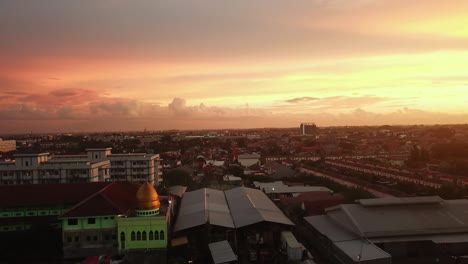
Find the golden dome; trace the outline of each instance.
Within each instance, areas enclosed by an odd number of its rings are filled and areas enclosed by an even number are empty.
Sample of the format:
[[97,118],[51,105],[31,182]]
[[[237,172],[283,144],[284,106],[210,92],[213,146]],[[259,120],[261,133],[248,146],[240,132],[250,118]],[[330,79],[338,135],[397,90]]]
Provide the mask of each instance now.
[[144,210],[160,209],[160,204],[159,197],[156,191],[152,185],[148,182],[146,182],[140,187],[136,194],[137,205],[137,209]]

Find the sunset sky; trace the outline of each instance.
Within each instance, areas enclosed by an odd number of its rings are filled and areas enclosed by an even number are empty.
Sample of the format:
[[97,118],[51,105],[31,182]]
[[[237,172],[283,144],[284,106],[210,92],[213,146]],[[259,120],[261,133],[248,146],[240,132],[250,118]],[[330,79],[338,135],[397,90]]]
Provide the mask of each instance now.
[[14,1],[0,0],[0,133],[124,130],[278,127],[292,127],[301,122],[315,122],[318,126],[355,125],[468,123],[468,0],[294,0],[245,0],[225,1],[203,0],[34,0]]

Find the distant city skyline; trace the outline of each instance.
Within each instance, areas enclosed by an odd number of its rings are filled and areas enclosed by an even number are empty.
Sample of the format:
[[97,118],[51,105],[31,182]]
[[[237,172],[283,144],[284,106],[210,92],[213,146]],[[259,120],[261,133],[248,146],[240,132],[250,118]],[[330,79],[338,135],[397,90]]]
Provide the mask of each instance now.
[[454,124],[468,123],[468,18],[468,2],[460,1],[345,0],[255,1],[167,1],[149,0],[127,1],[119,0],[81,1],[44,0],[40,1],[0,1],[0,134],[39,132],[124,131],[183,129],[221,129],[275,127],[296,127],[303,122],[315,122],[317,126],[368,125]]

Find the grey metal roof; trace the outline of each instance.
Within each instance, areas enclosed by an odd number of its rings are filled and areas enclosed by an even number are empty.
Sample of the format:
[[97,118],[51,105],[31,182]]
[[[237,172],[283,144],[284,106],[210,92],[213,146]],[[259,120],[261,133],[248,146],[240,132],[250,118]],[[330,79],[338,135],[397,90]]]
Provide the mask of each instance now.
[[324,215],[318,215],[316,216],[303,217],[304,219],[318,231],[323,235],[324,235],[334,242],[358,239],[359,237],[351,232],[348,231],[342,227],[333,222],[328,216]]
[[387,259],[391,264],[391,255],[381,249],[372,243],[365,240],[359,239],[355,239],[357,240],[352,240],[337,242],[334,243],[338,248],[356,262],[360,261],[362,262],[371,260],[382,259]]
[[190,192],[186,192],[183,198],[177,219],[174,228],[175,232],[208,223],[214,225],[232,228],[238,228],[264,221],[289,225],[294,225],[268,197],[260,190],[242,187],[238,187],[224,192],[219,190],[205,188]]
[[358,262],[358,256],[361,261],[365,261],[377,259],[391,259],[390,255],[376,246],[371,242],[356,235],[340,226],[336,223],[327,215],[317,215],[303,218],[318,231],[329,239],[344,253],[350,258]]
[[332,191],[326,187],[318,186],[277,186],[279,187],[275,187],[265,188],[265,193],[293,193],[312,192],[324,192],[326,191],[331,193]]
[[287,186],[282,181],[266,182],[262,182],[254,181],[253,183],[255,187],[260,188],[262,190],[264,188],[268,188],[282,186]]
[[231,262],[232,261],[236,261],[237,257],[234,253],[230,245],[226,239],[222,241],[208,244],[213,260],[215,264]]
[[375,206],[396,205],[411,205],[420,204],[418,205],[427,204],[433,204],[442,203],[444,200],[438,196],[428,196],[426,197],[395,197],[383,198],[367,199],[363,199],[359,200],[359,204],[363,205],[364,206]]
[[264,221],[289,225],[294,225],[281,211],[262,191],[256,189],[241,187],[236,188],[225,191],[226,196],[236,228],[237,228],[257,223]]
[[436,234],[468,232],[468,200],[446,200],[441,203],[419,204],[395,204],[375,206],[363,206],[359,204],[349,204],[341,205],[332,210],[328,210],[327,214],[337,222],[344,226],[352,226],[350,230],[364,237],[379,237],[394,236],[413,235]]
[[174,227],[174,231],[178,231],[201,225],[208,223],[214,225],[226,227],[230,228],[234,228],[234,224],[223,191],[205,188],[190,192],[186,192],[183,198],[177,219]]
[[311,192],[320,192],[324,191],[333,192],[333,191],[325,187],[319,186],[290,186],[286,185],[281,181],[277,181],[273,182],[267,183],[258,182],[254,182],[254,186],[258,188],[266,193],[290,193]]

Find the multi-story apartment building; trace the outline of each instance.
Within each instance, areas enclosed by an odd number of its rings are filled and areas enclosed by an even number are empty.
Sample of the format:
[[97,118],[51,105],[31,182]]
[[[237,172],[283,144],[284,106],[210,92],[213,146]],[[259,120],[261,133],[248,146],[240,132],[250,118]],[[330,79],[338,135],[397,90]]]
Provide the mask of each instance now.
[[301,123],[300,126],[300,131],[301,135],[307,135],[314,134],[314,132],[316,132],[317,127],[315,123]]
[[110,180],[123,181],[149,182],[158,185],[162,174],[162,168],[160,165],[159,155],[151,155],[143,153],[119,154],[111,154],[111,148],[100,148],[98,149],[87,149],[87,155],[50,155],[49,153],[29,154],[15,154],[15,161],[3,162],[0,163],[0,184],[29,184],[52,183],[93,182]]
[[112,180],[119,181],[126,181],[149,182],[158,185],[162,177],[162,167],[160,163],[160,159],[158,154],[135,153],[121,154],[111,154],[111,148],[96,148],[94,149],[87,149],[88,159],[97,161],[102,160],[110,160],[110,176]]
[[106,160],[95,162],[77,158],[57,159],[51,158],[50,153],[40,153],[38,154],[18,154],[14,155],[15,161],[4,162],[0,163],[0,184],[31,184],[54,183],[94,182],[109,180],[109,170],[110,162]]

